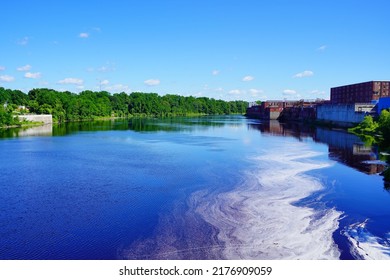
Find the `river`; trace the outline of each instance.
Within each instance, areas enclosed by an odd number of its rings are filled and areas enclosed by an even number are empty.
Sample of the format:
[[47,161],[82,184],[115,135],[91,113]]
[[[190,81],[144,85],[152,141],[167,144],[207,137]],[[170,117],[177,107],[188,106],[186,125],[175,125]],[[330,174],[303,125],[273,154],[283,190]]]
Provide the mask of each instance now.
[[385,187],[380,173],[385,168],[377,148],[364,145],[359,138],[343,131],[247,119],[241,116],[212,116],[208,117],[119,120],[69,124],[31,129],[10,129],[0,131],[0,259],[104,259],[390,259],[390,193]]

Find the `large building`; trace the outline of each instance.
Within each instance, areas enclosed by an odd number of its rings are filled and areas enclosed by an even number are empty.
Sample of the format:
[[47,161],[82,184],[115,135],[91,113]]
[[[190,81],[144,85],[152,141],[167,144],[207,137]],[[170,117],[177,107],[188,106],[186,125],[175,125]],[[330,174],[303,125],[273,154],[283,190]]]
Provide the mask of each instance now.
[[258,104],[248,107],[246,113],[247,116],[256,118],[272,120],[277,120],[275,119],[284,120],[315,119],[315,109],[317,104],[325,102],[323,100],[309,101],[300,100],[296,101],[268,100],[263,102],[259,106]]
[[366,82],[342,86],[331,88],[331,103],[336,104],[342,104],[365,103],[371,103],[375,100],[376,101],[383,97],[390,97],[390,81],[370,81]]

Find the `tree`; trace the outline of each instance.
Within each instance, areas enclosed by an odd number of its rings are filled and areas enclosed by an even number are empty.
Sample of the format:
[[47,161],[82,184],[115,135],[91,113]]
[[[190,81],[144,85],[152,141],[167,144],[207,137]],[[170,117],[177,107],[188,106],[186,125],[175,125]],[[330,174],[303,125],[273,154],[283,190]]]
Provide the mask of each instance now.
[[4,106],[0,106],[0,127],[7,126],[15,125],[20,124],[20,122],[18,118],[13,116],[12,112],[7,110]]
[[373,117],[370,115],[366,115],[368,116],[365,116],[362,122],[357,126],[353,128],[349,129],[349,131],[358,134],[365,134],[372,135],[376,133],[379,125],[378,124],[378,123],[374,121]]
[[26,94],[20,91],[5,89],[0,87],[0,104],[8,103],[10,107],[16,107],[22,105],[28,106],[30,112],[41,114],[52,114],[55,121],[59,122],[83,120],[93,119],[97,117],[103,117],[118,116],[122,117],[135,116],[154,116],[158,117],[173,116],[181,116],[197,114],[218,114],[245,113],[246,108],[248,103],[243,101],[232,101],[228,102],[211,98],[203,97],[183,96],[175,94],[169,94],[161,96],[156,93],[150,93],[134,92],[129,95],[125,93],[116,93],[112,95],[106,91],[102,91],[96,92],[88,90],[75,94],[67,91],[63,92],[45,88],[32,89]]
[[387,143],[390,143],[390,112],[387,110],[383,110],[381,113],[381,114],[378,121],[379,130],[382,135],[384,139]]

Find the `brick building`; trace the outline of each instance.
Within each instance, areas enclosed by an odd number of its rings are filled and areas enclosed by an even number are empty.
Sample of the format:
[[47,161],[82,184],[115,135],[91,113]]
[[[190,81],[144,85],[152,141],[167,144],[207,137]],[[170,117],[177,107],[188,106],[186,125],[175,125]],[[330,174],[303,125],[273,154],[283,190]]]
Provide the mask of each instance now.
[[256,118],[274,120],[278,119],[283,120],[294,120],[311,119],[315,119],[316,113],[315,115],[316,107],[319,103],[323,103],[323,100],[309,101],[303,101],[305,100],[294,101],[268,100],[263,102],[259,105],[252,106],[247,108],[246,116],[247,116]]
[[268,100],[263,102],[259,105],[252,106],[248,108],[247,107],[246,115],[250,117],[255,117],[255,118],[275,120],[278,119],[281,113],[284,109],[288,107],[292,107],[296,102],[297,101],[290,101],[272,100]]
[[390,97],[390,81],[370,81],[366,82],[342,86],[331,88],[331,103],[336,104],[341,104],[364,103],[370,103],[374,100],[378,100],[382,97]]

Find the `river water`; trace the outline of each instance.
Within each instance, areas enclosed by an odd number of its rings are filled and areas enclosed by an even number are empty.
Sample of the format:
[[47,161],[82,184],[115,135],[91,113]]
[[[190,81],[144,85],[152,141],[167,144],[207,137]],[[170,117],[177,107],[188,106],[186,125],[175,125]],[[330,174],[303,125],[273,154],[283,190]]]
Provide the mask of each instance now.
[[357,137],[339,130],[331,130],[247,119],[241,116],[219,116],[211,117],[159,119],[140,119],[77,123],[23,130],[0,130],[0,259],[257,259],[390,259],[390,192],[386,189],[379,172],[383,171],[384,165],[376,148],[364,145]]

